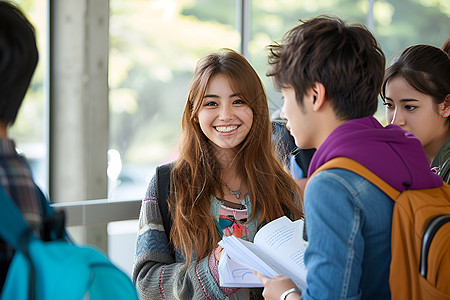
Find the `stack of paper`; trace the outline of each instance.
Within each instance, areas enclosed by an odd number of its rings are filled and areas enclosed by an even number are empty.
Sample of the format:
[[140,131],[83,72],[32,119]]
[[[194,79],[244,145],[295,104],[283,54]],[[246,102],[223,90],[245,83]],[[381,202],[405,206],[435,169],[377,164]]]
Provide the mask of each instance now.
[[263,287],[262,283],[259,280],[249,267],[243,265],[238,263],[230,258],[226,252],[226,250],[223,250],[219,264],[219,271],[220,285],[228,287]]

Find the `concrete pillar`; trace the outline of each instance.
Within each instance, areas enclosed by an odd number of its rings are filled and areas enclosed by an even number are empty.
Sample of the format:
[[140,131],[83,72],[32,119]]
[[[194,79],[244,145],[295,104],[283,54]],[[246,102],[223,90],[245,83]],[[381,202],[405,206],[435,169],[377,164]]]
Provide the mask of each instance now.
[[[50,161],[50,174],[49,185],[52,202],[63,202],[107,198],[107,181],[108,119],[108,64],[109,42],[109,0],[50,0]],[[98,227],[83,228],[75,239],[95,245],[106,251],[106,225]]]

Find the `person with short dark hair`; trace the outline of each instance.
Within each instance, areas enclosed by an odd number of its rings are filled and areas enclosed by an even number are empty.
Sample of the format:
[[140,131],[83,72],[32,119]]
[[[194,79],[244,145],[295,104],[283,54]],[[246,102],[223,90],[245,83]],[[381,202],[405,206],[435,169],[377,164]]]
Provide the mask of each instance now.
[[281,91],[284,97],[282,116],[287,119],[287,127],[294,137],[298,147],[317,149],[312,159],[308,172],[309,180],[304,197],[306,230],[309,243],[303,256],[307,270],[306,289],[299,291],[291,280],[283,276],[278,276],[271,279],[256,273],[265,286],[263,296],[267,299],[390,299],[389,276],[391,252],[391,228],[394,201],[369,181],[353,172],[340,168],[324,170],[310,177],[317,169],[331,159],[338,157],[350,158],[366,167],[397,190],[428,188],[442,186],[442,179],[430,170],[425,154],[418,139],[396,125],[382,126],[373,116],[377,109],[378,99],[385,68],[385,57],[376,40],[369,30],[361,24],[351,24],[338,18],[320,16],[302,22],[287,33],[281,43],[271,44],[269,60],[271,69],[268,75],[273,76],[275,84]]
[[450,183],[450,60],[449,56],[439,48],[429,45],[416,45],[406,48],[387,69],[382,87],[381,93],[386,109],[386,119],[389,124],[397,124],[403,129],[412,133],[421,141],[431,167],[440,175],[445,182]]
[[[17,152],[14,141],[8,138],[8,127],[14,124],[18,112],[27,91],[38,61],[38,53],[34,28],[18,7],[6,1],[0,1],[0,184],[5,191],[14,201],[21,211],[25,219],[37,236],[41,236],[43,208],[38,189],[33,180],[30,168],[24,157]],[[13,250],[4,242],[0,240],[0,288],[2,287],[13,255]]]

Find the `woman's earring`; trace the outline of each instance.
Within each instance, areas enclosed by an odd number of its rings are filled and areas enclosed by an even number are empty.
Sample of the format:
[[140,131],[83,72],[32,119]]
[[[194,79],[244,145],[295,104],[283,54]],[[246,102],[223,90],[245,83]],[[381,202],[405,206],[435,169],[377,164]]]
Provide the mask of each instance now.
[[448,115],[448,113],[443,113],[442,115],[443,117],[447,117]]

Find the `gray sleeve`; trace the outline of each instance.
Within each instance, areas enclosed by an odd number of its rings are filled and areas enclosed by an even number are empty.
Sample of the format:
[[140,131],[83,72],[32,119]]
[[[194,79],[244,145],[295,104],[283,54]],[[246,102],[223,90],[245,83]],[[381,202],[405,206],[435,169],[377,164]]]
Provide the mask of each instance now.
[[156,181],[154,176],[151,181],[145,198],[142,203],[140,215],[135,258],[132,275],[132,279],[135,284],[141,299],[227,299],[214,279],[210,271],[207,257],[197,262],[193,261],[187,269],[180,254],[176,254],[176,261],[170,256],[168,241],[165,233],[161,215],[156,197]]

